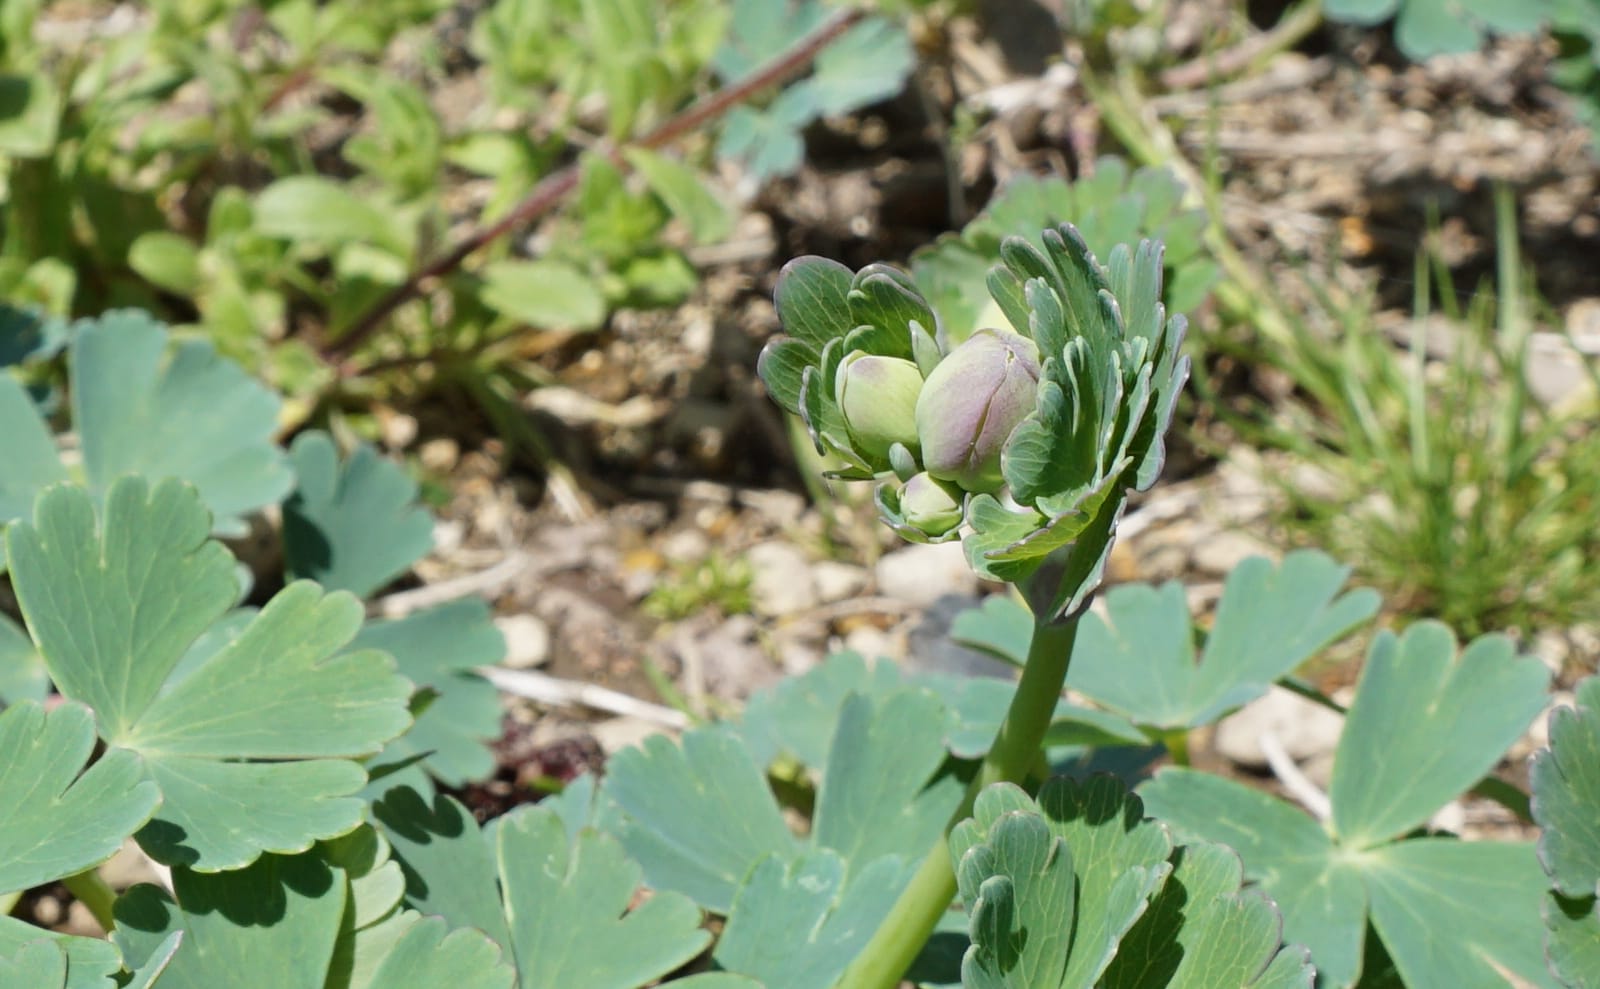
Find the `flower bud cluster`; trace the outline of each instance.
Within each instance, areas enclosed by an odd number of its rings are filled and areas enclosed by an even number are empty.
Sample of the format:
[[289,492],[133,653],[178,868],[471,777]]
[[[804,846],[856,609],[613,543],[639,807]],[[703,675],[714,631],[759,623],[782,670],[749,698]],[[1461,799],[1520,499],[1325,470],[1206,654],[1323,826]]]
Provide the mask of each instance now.
[[[993,493],[1003,488],[1002,456],[1014,428],[1033,412],[1040,376],[1039,350],[1029,338],[1008,330],[982,328],[945,354],[915,319],[888,332],[855,330],[823,347],[811,377],[803,377],[795,405],[823,449],[839,454],[856,467],[840,476],[878,478],[881,482],[878,500],[886,520],[906,537],[917,541],[954,539],[964,519],[966,498],[972,493]],[[783,361],[774,350],[793,346],[792,339],[778,341],[763,358],[763,377],[775,378]],[[771,381],[775,395],[781,393],[781,382]]]
[[1074,228],[1065,225],[1042,233],[1043,252],[1019,237],[1002,242],[1002,263],[990,272],[991,293],[1008,328],[982,327],[952,346],[930,305],[905,273],[877,264],[856,272],[814,256],[790,262],[780,277],[775,300],[787,334],[763,350],[759,371],[773,398],[800,417],[819,452],[836,457],[835,477],[879,481],[875,499],[884,521],[910,541],[945,541],[968,533],[968,557],[984,574],[1009,581],[1032,571],[1046,555],[1070,544],[1093,518],[1113,519],[1125,489],[1149,485],[1160,468],[1163,434],[1187,367],[1178,354],[1183,318],[1167,319],[1161,301],[1160,245],[1115,248],[1107,266],[1096,261]]

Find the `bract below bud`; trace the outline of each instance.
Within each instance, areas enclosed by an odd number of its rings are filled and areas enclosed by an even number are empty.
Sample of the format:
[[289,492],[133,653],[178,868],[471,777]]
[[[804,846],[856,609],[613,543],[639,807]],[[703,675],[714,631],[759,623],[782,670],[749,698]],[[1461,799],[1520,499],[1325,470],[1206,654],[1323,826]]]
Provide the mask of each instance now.
[[1001,452],[1013,429],[1034,410],[1039,372],[1037,349],[1031,341],[1017,334],[984,328],[956,348],[930,373],[916,404],[915,417],[925,468],[934,478],[952,482],[968,492],[992,492],[1002,487]]
[[857,453],[874,461],[885,461],[893,444],[901,443],[915,454],[918,446],[915,410],[923,381],[921,373],[914,362],[855,351],[840,363],[835,384],[835,399]]

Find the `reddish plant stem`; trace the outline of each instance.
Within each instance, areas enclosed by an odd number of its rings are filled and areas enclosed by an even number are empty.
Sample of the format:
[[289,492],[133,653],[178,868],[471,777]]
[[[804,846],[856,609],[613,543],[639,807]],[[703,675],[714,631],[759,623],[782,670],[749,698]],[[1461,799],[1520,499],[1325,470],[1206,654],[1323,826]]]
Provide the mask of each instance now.
[[[335,365],[341,378],[362,373],[346,359],[381,328],[387,318],[402,305],[423,294],[423,284],[457,268],[474,252],[508,233],[537,220],[560,204],[576,188],[581,176],[581,162],[575,162],[543,178],[517,206],[497,222],[473,231],[449,252],[419,267],[363,314],[346,333],[323,349],[324,358]],[[820,51],[864,16],[864,10],[852,8],[841,10],[789,49],[750,75],[699,100],[631,142],[601,152],[619,167],[627,167],[623,152],[630,149],[650,150],[662,147],[712,121],[760,91],[780,83],[808,67]]]

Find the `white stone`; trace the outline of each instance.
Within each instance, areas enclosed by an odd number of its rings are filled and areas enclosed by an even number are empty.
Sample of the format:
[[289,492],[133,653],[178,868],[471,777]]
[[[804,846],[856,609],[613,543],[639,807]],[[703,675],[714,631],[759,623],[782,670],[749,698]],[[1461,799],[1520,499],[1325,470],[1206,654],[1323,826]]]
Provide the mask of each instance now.
[[433,530],[433,553],[442,556],[446,556],[457,551],[463,544],[466,532],[465,524],[461,520],[451,519],[441,519],[436,521]]
[[1466,823],[1466,814],[1464,805],[1458,800],[1454,800],[1444,806],[1429,819],[1428,826],[1432,829],[1456,834],[1460,834],[1464,830]]
[[607,756],[611,756],[624,749],[638,745],[651,736],[662,733],[661,727],[641,719],[625,716],[620,716],[590,726],[590,732]]
[[541,665],[548,660],[550,652],[550,632],[544,621],[532,615],[519,614],[495,618],[495,624],[506,641],[506,654],[501,665],[513,669],[530,669]]
[[1262,733],[1271,732],[1290,757],[1298,763],[1335,750],[1345,720],[1339,714],[1283,688],[1274,687],[1268,694],[1244,707],[1218,724],[1214,737],[1216,751],[1236,764],[1257,769],[1266,768],[1267,760],[1258,743]]
[[1193,560],[1197,569],[1209,575],[1224,576],[1247,558],[1254,556],[1276,557],[1276,553],[1272,547],[1263,541],[1246,533],[1237,531],[1223,531],[1197,545],[1194,551]]
[[853,629],[845,635],[841,644],[843,649],[856,652],[870,661],[880,658],[885,658],[896,661],[905,660],[907,653],[906,636],[893,630],[884,630],[866,624]]
[[811,567],[811,576],[820,601],[828,603],[850,599],[860,596],[869,582],[869,573],[863,568],[855,565],[824,559]]
[[875,572],[880,593],[918,607],[928,607],[945,595],[970,595],[977,590],[978,580],[968,564],[960,541],[938,544],[911,544],[886,554],[877,561]]
[[704,559],[710,552],[709,539],[704,532],[696,528],[685,528],[676,531],[664,538],[660,545],[660,554],[668,561],[681,564],[690,563]]
[[799,548],[787,542],[773,541],[756,545],[747,552],[747,560],[751,569],[751,590],[753,609],[759,614],[771,617],[789,616],[812,608],[818,603],[817,591],[812,579],[810,562]]

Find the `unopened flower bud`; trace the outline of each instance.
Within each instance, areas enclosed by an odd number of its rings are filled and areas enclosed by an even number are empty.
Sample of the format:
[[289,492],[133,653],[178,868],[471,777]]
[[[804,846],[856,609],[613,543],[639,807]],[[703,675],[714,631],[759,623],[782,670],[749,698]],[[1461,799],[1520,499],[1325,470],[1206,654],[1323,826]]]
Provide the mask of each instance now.
[[1031,340],[1014,333],[982,328],[945,357],[928,376],[916,404],[915,418],[924,467],[934,478],[949,481],[970,492],[993,492],[1004,485],[1000,464],[1002,448],[1014,429],[1035,407],[1039,367],[1037,349]]
[[963,496],[960,490],[923,472],[915,475],[903,485],[899,493],[899,509],[904,522],[931,537],[943,536],[958,527],[963,519]]
[[923,384],[921,373],[914,362],[857,351],[847,356],[839,365],[835,386],[835,401],[846,423],[852,444],[858,453],[872,460],[885,460],[892,444],[901,443],[914,452],[918,443],[916,412],[918,396]]

